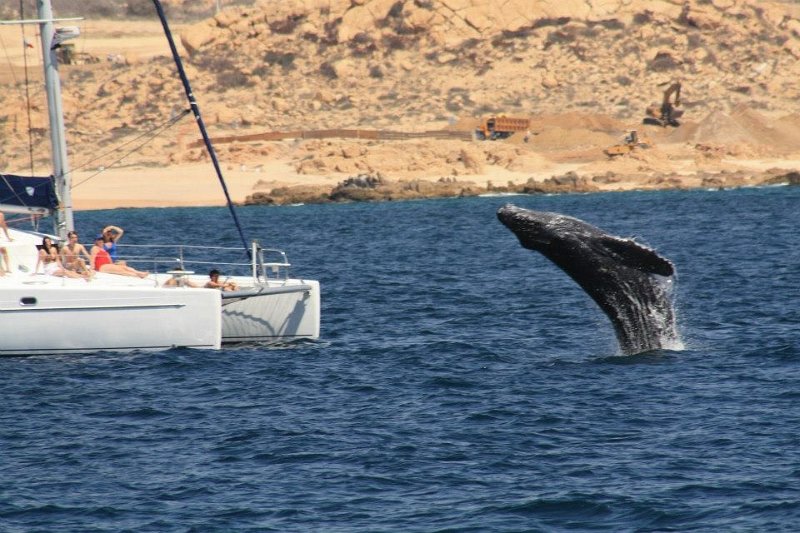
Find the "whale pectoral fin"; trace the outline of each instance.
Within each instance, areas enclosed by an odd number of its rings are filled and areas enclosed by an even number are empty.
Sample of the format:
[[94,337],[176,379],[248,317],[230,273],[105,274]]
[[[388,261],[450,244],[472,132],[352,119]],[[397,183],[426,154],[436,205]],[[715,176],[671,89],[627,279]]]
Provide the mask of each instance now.
[[639,244],[632,240],[628,239],[623,239],[606,236],[600,239],[600,244],[608,251],[618,257],[621,263],[626,266],[648,273],[664,276],[670,276],[674,274],[674,268],[671,262],[660,256],[652,250]]

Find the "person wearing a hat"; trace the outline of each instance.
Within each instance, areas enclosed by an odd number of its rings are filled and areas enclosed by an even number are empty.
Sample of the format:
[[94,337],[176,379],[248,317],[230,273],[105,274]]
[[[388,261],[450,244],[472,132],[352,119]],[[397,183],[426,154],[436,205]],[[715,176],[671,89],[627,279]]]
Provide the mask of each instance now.
[[114,263],[109,253],[104,246],[104,235],[102,233],[97,235],[94,246],[92,248],[90,253],[92,265],[97,272],[107,273],[135,277],[144,278],[148,276],[149,272],[139,271],[126,265]]

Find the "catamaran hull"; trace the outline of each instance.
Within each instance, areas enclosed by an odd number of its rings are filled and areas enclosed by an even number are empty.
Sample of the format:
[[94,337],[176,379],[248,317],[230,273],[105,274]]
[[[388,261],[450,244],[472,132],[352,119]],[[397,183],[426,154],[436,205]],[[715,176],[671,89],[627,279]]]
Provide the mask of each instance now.
[[237,343],[274,343],[302,339],[318,339],[320,332],[320,290],[318,281],[289,280],[280,285],[223,293],[222,306],[222,344]]
[[219,349],[221,342],[221,305],[218,290],[183,290],[126,288],[104,288],[100,290],[89,290],[85,287],[56,287],[32,284],[25,288],[5,287],[0,293],[0,356],[96,352],[101,351],[127,352],[137,350],[151,351],[180,347]]

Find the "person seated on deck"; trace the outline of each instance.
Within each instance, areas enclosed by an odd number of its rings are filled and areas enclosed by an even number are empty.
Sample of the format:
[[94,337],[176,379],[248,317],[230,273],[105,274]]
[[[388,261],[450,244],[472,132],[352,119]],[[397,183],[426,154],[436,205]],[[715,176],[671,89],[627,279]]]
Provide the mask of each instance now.
[[186,278],[182,268],[177,268],[170,272],[172,275],[168,280],[163,283],[162,287],[179,287],[204,288],[203,284],[195,282]]
[[39,249],[37,262],[34,274],[39,272],[40,265],[43,266],[43,274],[59,277],[65,277],[79,279],[88,279],[88,274],[81,275],[81,274],[64,269],[59,257],[58,249],[56,245],[52,243],[51,237],[44,237],[40,246],[38,246]]
[[[67,244],[62,247],[61,252],[61,257],[62,263],[65,269],[82,274],[93,275],[93,271],[87,265],[87,261],[91,264],[91,256],[84,246],[78,242],[78,234],[74,230],[67,233],[68,240]],[[85,257],[86,261],[80,256],[82,255]]]
[[8,232],[8,227],[4,217],[3,213],[0,212],[0,227],[3,231],[5,234],[7,240],[9,241],[13,241]]
[[127,266],[126,261],[120,260],[118,257],[117,242],[124,234],[124,230],[118,226],[109,225],[104,228],[101,233],[103,240],[103,247],[109,254],[113,263],[125,266]]
[[239,289],[236,283],[231,281],[220,282],[219,279],[220,275],[220,271],[216,269],[212,269],[209,273],[209,280],[204,287],[209,288],[215,288],[220,289],[224,291],[235,291]]
[[95,239],[95,243],[91,250],[90,259],[95,271],[105,273],[134,277],[144,278],[148,276],[149,272],[139,271],[124,264],[117,264],[113,263],[110,254],[104,247],[104,239],[103,234],[99,234]]

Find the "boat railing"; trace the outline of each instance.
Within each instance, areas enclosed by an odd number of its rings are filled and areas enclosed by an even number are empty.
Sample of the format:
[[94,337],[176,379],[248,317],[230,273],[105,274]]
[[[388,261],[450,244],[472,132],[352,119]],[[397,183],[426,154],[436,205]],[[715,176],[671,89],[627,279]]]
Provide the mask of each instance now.
[[231,247],[188,245],[149,245],[119,244],[119,259],[123,260],[135,267],[148,270],[154,273],[162,273],[178,270],[186,270],[196,272],[207,272],[213,269],[224,271],[224,275],[251,276],[254,283],[266,283],[270,280],[289,280],[289,262],[286,254],[283,250],[262,247],[254,242],[251,247],[249,256],[241,247]]

